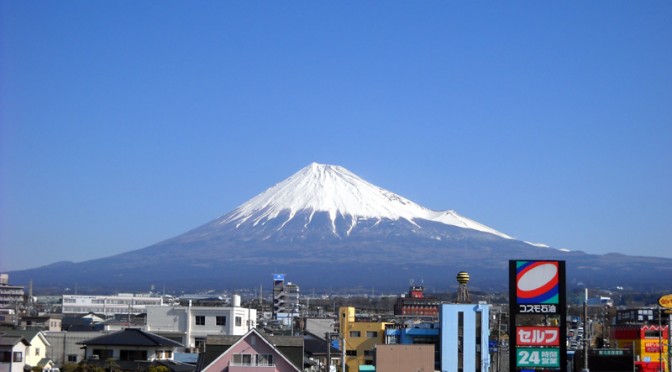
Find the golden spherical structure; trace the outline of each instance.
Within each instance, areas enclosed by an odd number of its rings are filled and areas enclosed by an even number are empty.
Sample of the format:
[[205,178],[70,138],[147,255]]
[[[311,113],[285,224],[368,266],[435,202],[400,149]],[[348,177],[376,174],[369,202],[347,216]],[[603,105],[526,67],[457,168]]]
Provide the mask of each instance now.
[[470,277],[468,273],[464,271],[460,271],[457,275],[457,280],[459,284],[466,284],[470,279]]

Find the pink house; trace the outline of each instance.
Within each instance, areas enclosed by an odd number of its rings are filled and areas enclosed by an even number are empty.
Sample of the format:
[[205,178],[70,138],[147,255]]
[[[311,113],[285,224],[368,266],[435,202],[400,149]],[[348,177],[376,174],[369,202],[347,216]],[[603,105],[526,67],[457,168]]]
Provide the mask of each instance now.
[[255,329],[252,329],[229,347],[209,364],[203,368],[202,372],[301,372],[280,350]]

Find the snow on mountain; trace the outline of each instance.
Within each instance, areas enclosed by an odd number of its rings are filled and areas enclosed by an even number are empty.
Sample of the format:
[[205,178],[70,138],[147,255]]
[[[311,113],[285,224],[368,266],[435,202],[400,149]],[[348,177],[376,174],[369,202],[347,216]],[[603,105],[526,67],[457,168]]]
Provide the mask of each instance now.
[[328,212],[335,233],[337,217],[349,219],[350,223],[348,233],[356,226],[359,220],[381,219],[397,220],[404,219],[415,225],[416,219],[424,219],[458,227],[472,229],[496,235],[508,239],[513,238],[482,224],[462,216],[451,210],[443,211],[430,210],[394,193],[370,183],[341,166],[312,163],[288,178],[251,199],[237,208],[225,219],[219,223],[235,223],[237,227],[248,221],[255,225],[282,215],[288,217],[283,225],[292,220],[297,213],[309,213],[308,225],[316,212]]

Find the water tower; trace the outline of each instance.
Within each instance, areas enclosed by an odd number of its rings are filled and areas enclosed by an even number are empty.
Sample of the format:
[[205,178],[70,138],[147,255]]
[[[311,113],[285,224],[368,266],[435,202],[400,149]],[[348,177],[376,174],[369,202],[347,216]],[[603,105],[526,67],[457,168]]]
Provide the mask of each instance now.
[[459,284],[457,294],[457,298],[456,302],[462,304],[466,304],[471,303],[469,292],[467,286],[467,284],[470,279],[470,277],[468,273],[464,271],[459,271],[456,278]]

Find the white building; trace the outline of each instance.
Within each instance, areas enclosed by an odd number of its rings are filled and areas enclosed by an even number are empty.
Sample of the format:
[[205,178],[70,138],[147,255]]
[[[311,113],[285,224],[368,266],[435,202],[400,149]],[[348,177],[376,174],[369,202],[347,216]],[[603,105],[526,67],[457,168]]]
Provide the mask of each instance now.
[[106,316],[113,316],[116,314],[137,314],[146,312],[146,306],[160,305],[164,304],[162,298],[148,294],[120,293],[116,295],[106,296],[63,295],[62,314],[84,314],[92,312],[98,314],[103,314]]
[[243,335],[256,326],[257,310],[240,307],[240,297],[234,296],[233,307],[170,306],[148,306],[146,330],[181,343],[188,349],[203,349],[207,335]]
[[0,309],[12,309],[16,310],[22,305],[24,301],[24,286],[14,286],[9,284],[9,275],[4,273],[0,275]]
[[24,366],[26,366],[25,357],[28,347],[30,347],[30,342],[23,337],[19,336],[5,336],[0,333],[0,372],[23,371]]

